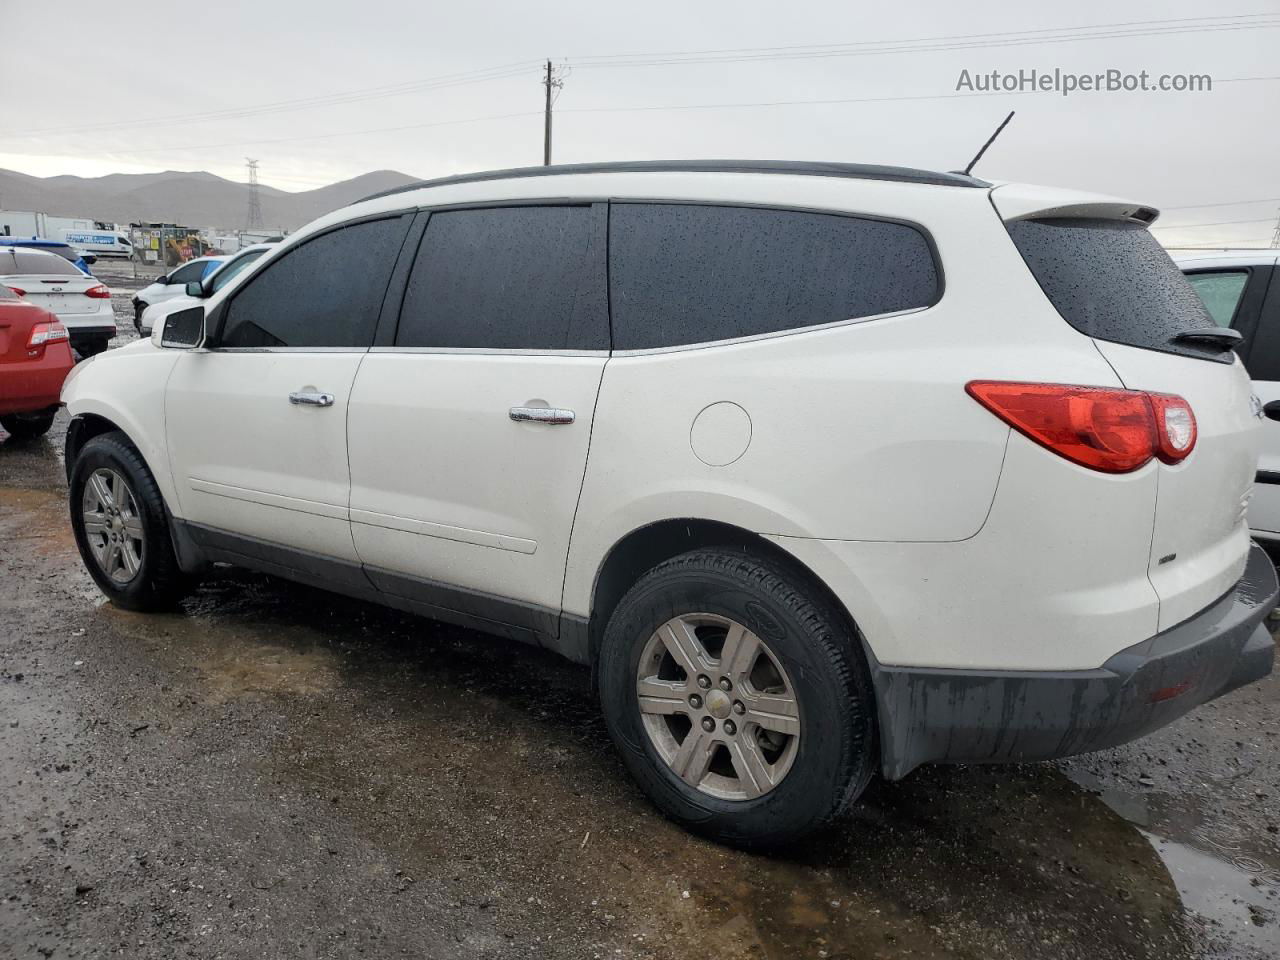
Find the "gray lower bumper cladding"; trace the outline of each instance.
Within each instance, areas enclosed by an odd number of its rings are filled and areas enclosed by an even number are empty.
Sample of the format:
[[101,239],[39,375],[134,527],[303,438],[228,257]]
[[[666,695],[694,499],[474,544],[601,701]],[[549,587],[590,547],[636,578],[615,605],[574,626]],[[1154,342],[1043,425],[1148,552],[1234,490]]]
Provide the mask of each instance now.
[[1114,655],[1096,670],[1048,672],[897,668],[872,665],[878,700],[884,775],[891,779],[901,778],[917,766],[929,762],[978,763],[1037,761],[1088,752],[1131,741],[1175,720],[1197,706],[1271,673],[1276,645],[1263,622],[1280,595],[1275,568],[1260,546],[1252,545],[1243,577],[1228,594],[1194,617]]

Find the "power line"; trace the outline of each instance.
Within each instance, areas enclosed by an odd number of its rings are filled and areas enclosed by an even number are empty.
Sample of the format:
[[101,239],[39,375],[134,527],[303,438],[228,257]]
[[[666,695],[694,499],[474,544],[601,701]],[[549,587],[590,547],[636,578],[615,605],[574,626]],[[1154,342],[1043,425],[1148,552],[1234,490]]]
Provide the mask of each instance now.
[[1267,203],[1280,201],[1280,197],[1274,197],[1270,198],[1262,198],[1249,200],[1231,201],[1223,202],[1163,207],[1159,208],[1164,211],[1211,208],[1216,207],[1236,205],[1242,205],[1267,202]]
[[[937,51],[1200,32],[1221,30],[1262,29],[1280,26],[1274,15],[1266,13],[1187,18],[1171,18],[1035,30],[845,43],[658,53],[601,55],[577,58],[572,62],[583,67],[655,66],[682,63],[726,63],[758,60],[801,59]],[[446,74],[431,78],[221,110],[65,127],[53,127],[9,133],[13,138],[150,126],[165,126],[243,118],[399,96],[517,76],[532,68],[539,61],[520,61],[476,70]]]
[[634,58],[647,59],[666,57],[743,54],[829,50],[892,44],[950,42],[988,38],[1028,38],[1035,35],[1130,27],[1143,27],[1196,22],[1264,19],[1274,17],[1273,13],[1218,15],[1204,17],[1172,18],[1095,24],[1013,31],[992,32],[962,35],[940,35],[890,40],[848,42],[828,44],[800,44],[766,47],[725,48],[693,51],[669,51],[654,53],[617,54],[571,58],[574,62],[583,65],[598,61],[620,61]]
[[[683,111],[691,110],[771,108],[791,106],[812,106],[964,99],[1032,95],[1034,91],[994,91],[979,93],[955,93],[874,97],[809,99],[766,101],[561,108],[562,113],[610,113]],[[443,126],[460,125],[545,115],[543,110],[516,112],[375,128],[366,128],[286,137],[199,144],[177,144],[127,150],[129,155],[160,152],[201,150],[282,143],[423,129]],[[1267,77],[1231,78],[1219,82],[1280,80],[1279,75]]]
[[15,132],[9,135],[27,137],[50,134],[87,132],[144,126],[164,126],[245,118],[314,107],[338,105],[476,83],[516,76],[527,72],[535,60],[461,73],[447,74],[423,80],[361,89],[324,95],[193,114],[179,114],[125,121],[111,121],[72,127],[48,128]]
[[1188,224],[1179,224],[1171,225],[1159,224],[1151,228],[1153,229],[1172,230],[1177,229],[1189,229],[1213,226],[1231,225],[1257,223],[1272,223],[1271,217],[1257,219],[1225,221]]
[[[908,41],[866,41],[848,44],[787,48],[745,48],[734,50],[668,54],[647,54],[625,55],[615,58],[570,58],[569,62],[582,68],[603,67],[661,66],[684,64],[728,63],[786,60],[799,60],[1020,46],[1074,42],[1082,40],[1129,38],[1272,28],[1280,25],[1274,14],[1257,14],[1248,16],[1269,18],[1240,23],[1208,22],[1143,29],[1112,29],[1110,25],[1098,25],[1100,29],[1088,28],[1069,28],[1059,31],[1059,36],[1030,36],[1031,32],[987,35],[997,39],[981,40],[939,37]],[[1177,24],[1183,21],[1149,21],[1153,24],[1165,23]],[[1187,18],[1200,20],[1221,18]]]

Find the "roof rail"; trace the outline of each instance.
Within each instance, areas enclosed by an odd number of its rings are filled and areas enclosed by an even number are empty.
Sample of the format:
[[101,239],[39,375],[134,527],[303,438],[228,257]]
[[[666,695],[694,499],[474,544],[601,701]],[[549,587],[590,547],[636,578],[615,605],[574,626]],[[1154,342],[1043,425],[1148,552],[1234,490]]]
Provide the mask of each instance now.
[[611,173],[668,172],[748,173],[799,175],[878,180],[942,186],[987,188],[992,184],[977,178],[959,173],[938,172],[893,166],[829,162],[759,160],[676,160],[672,161],[630,161],[539,166],[470,173],[421,181],[379,192],[364,198],[361,202],[430,187],[499,180],[578,174]]

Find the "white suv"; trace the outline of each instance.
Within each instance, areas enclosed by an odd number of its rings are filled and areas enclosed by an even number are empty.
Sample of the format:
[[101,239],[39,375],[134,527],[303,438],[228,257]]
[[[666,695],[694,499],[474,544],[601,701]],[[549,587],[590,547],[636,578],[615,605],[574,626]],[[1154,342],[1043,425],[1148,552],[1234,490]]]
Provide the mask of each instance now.
[[592,667],[608,726],[631,772],[665,813],[691,828],[737,844],[772,844],[807,832],[845,810],[876,770],[897,779],[925,761],[1034,761],[1129,741],[1270,670],[1275,647],[1261,621],[1277,600],[1276,576],[1242,521],[1253,480],[1260,432],[1246,373],[1188,285],[1146,229],[1156,211],[1110,198],[910,170],[837,164],[680,162],[555,167],[456,177],[376,196],[321,218],[262,257],[239,282],[168,318],[153,337],[77,367],[64,389],[72,524],[88,570],[118,605],[144,610],[171,603],[208,564],[225,561],[543,646]]

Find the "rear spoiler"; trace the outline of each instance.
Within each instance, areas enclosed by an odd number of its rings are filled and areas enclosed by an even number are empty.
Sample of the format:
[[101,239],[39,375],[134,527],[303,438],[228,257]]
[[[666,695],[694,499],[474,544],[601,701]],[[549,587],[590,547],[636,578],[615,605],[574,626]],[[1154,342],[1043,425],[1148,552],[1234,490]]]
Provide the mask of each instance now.
[[1003,184],[990,191],[991,202],[1004,221],[1055,218],[1081,218],[1122,220],[1149,226],[1158,218],[1160,212],[1152,207],[1117,198],[1076,191],[1019,184]]

